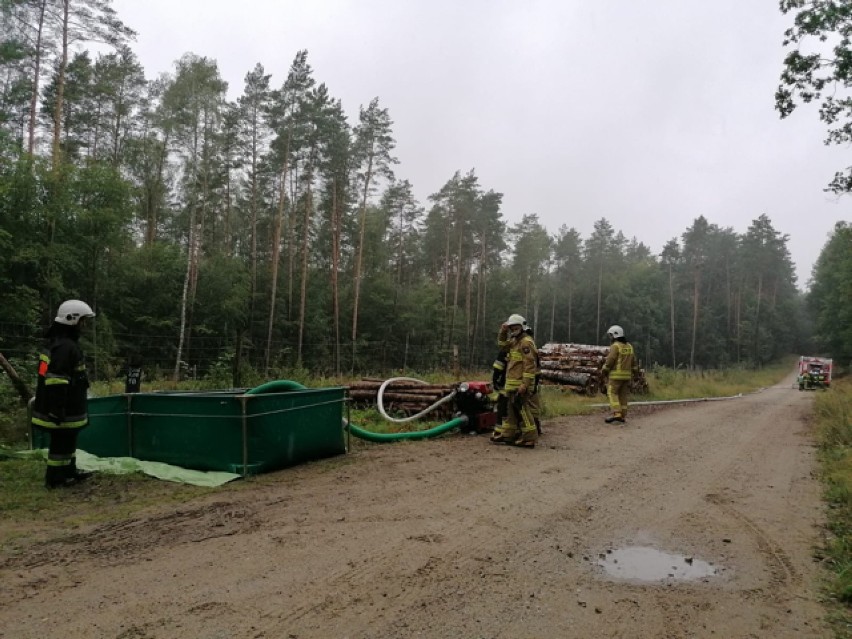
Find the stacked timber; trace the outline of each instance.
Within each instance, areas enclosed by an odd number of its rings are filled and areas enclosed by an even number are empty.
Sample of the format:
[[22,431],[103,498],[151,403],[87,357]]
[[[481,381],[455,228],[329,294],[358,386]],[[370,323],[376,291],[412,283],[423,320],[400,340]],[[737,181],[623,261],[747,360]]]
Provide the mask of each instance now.
[[[441,384],[425,384],[401,380],[394,381],[386,386],[383,395],[383,406],[388,415],[401,416],[409,416],[420,412],[450,394],[454,389],[453,385]],[[349,395],[354,406],[363,408],[376,406],[379,388],[387,380],[363,379],[349,385]],[[452,419],[455,404],[451,401],[441,405],[435,410],[429,413],[429,419]]]
[[[541,365],[541,377],[544,383],[558,385],[582,394],[593,396],[605,391],[606,383],[601,371],[609,351],[609,347],[583,344],[550,342],[542,346],[539,350]],[[631,392],[639,394],[647,393],[648,386],[644,371],[640,368],[631,381]]]
[[539,349],[541,368],[541,378],[544,383],[552,384],[567,388],[579,393],[590,395],[597,395],[604,386],[601,369],[609,351],[609,347],[581,344],[548,342]]

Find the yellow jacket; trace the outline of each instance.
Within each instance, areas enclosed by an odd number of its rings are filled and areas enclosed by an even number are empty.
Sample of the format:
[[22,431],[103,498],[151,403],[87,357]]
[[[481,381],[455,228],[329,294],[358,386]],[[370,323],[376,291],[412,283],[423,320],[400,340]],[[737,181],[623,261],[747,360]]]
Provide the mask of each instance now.
[[602,370],[603,374],[608,374],[610,379],[615,380],[628,380],[632,378],[632,374],[635,363],[633,346],[625,342],[614,341],[612,345]]
[[534,341],[528,334],[522,333],[516,338],[511,338],[508,343],[508,353],[506,373],[506,383],[505,388],[507,392],[516,391],[524,384],[531,393],[535,384],[538,356]]

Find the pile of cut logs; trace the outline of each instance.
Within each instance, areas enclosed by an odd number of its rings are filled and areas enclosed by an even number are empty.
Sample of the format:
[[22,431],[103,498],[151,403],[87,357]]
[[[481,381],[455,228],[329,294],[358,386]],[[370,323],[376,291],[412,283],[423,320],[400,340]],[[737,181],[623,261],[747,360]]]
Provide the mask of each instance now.
[[[454,389],[452,385],[446,384],[425,384],[399,380],[387,385],[383,393],[383,405],[385,410],[389,415],[402,416],[409,416],[420,412],[450,394]],[[367,378],[349,385],[349,395],[354,406],[361,407],[376,407],[379,388],[386,380],[371,379]],[[434,411],[429,413],[429,418],[437,420],[452,418],[454,410],[454,402],[450,401],[441,405]]]
[[[576,392],[592,396],[605,392],[606,383],[601,371],[609,350],[609,346],[603,346],[568,343],[551,343],[544,344],[539,350],[541,365],[541,379],[546,383],[568,388]],[[644,370],[640,369],[631,379],[631,393],[642,394],[649,392]]]

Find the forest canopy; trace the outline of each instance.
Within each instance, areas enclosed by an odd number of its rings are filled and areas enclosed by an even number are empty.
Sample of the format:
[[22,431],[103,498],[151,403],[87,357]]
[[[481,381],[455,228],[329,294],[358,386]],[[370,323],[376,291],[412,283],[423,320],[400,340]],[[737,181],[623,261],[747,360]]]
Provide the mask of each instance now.
[[94,375],[112,374],[132,355],[166,375],[252,370],[266,376],[297,368],[332,375],[401,369],[445,369],[456,352],[462,366],[487,366],[494,357],[496,328],[512,312],[526,316],[539,341],[602,343],[608,325],[622,324],[645,364],[697,367],[759,365],[805,347],[810,333],[809,312],[798,286],[785,236],[765,214],[741,212],[751,223],[742,234],[698,215],[687,229],[676,229],[659,255],[602,217],[585,238],[575,227],[589,212],[573,209],[566,193],[561,227],[547,230],[533,212],[513,224],[504,217],[500,184],[482,184],[473,167],[461,167],[422,202],[395,157],[394,117],[377,96],[350,118],[331,87],[315,76],[307,50],[294,52],[290,68],[274,75],[259,62],[247,71],[233,101],[216,60],[189,52],[174,63],[171,73],[149,78],[132,49],[134,33],[104,0],[0,0],[3,40],[0,44],[0,253],[1,300],[6,311],[0,325],[0,352],[11,358],[30,359],[40,334],[63,298],[83,298],[95,308],[98,317],[87,350],[95,360]]

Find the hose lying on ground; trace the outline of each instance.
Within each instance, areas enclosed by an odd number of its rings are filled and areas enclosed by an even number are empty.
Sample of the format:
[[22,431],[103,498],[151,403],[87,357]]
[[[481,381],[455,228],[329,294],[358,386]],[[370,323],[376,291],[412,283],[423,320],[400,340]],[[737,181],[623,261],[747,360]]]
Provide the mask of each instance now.
[[377,433],[365,430],[353,424],[344,422],[344,428],[348,428],[349,432],[355,436],[368,441],[379,443],[383,443],[395,441],[423,439],[436,436],[444,433],[456,427],[464,425],[467,421],[467,416],[459,416],[445,423],[427,430],[395,433]]
[[[371,442],[382,443],[405,440],[417,440],[436,436],[463,425],[467,422],[467,416],[459,416],[445,423],[426,430],[396,433],[377,433],[366,430],[344,420],[343,425],[352,435]],[[399,377],[390,379],[383,383],[379,390],[377,403],[379,411],[389,421],[400,423],[411,421],[433,410],[454,397],[455,391],[418,414],[407,418],[393,418],[387,415],[382,404],[382,398],[384,390],[391,382],[400,380],[413,381],[426,384],[426,382],[412,378]],[[305,386],[297,382],[289,380],[274,380],[246,391],[247,395],[305,390]]]

